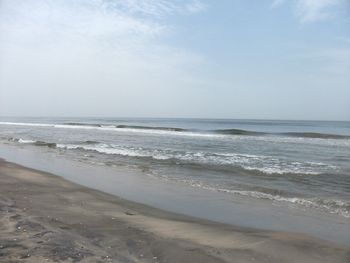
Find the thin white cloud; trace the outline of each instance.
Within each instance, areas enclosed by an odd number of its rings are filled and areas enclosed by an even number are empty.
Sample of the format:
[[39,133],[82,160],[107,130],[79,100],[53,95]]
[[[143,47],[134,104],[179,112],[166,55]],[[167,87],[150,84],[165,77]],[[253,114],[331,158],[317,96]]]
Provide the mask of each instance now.
[[207,9],[207,5],[197,0],[191,2],[186,4],[184,10],[185,13],[198,13],[206,10]]
[[[81,110],[89,111],[92,107],[84,102],[98,98],[107,103],[100,103],[101,109],[110,105],[123,116],[122,109],[134,110],[126,101],[142,101],[152,89],[155,93],[170,93],[178,89],[193,87],[200,79],[195,70],[206,61],[202,56],[192,51],[167,44],[161,39],[170,33],[176,34],[176,30],[168,23],[168,16],[190,15],[200,11],[200,2],[189,0],[180,1],[160,0],[116,0],[112,1],[102,0],[0,0],[0,112],[18,107],[20,109],[24,105],[15,105],[13,98],[21,96],[32,98],[36,96],[42,98],[42,108],[53,109],[53,105],[63,99],[74,108],[75,100],[80,101]],[[156,97],[150,96],[146,99],[156,104]],[[33,114],[46,115],[42,110],[38,109]],[[133,94],[141,94],[139,98],[133,98]],[[40,105],[27,106],[34,109]],[[114,98],[119,102],[115,105]]]
[[272,9],[273,8],[277,7],[281,5],[286,1],[284,0],[273,0],[272,4],[271,5]]
[[181,1],[177,0],[173,1],[167,0],[117,0],[104,3],[111,9],[122,10],[130,14],[140,14],[146,16],[151,16],[161,18],[168,15],[177,14],[189,14],[201,12],[205,10],[207,6],[198,0],[191,0]]
[[6,30],[8,28],[14,29],[13,26],[17,24],[18,28],[32,25],[37,28],[42,27],[61,30],[75,30],[85,34],[109,34],[118,35],[126,33],[131,34],[154,35],[161,32],[167,26],[163,19],[170,15],[179,15],[197,13],[205,10],[206,6],[198,0],[177,1],[163,0],[116,0],[112,1],[102,0],[92,0],[88,1],[78,0],[73,1],[59,0],[43,0],[31,1],[15,0],[9,1],[4,0],[0,2],[1,28]]
[[[166,16],[175,15],[191,14],[205,10],[204,4],[197,0],[174,1],[166,0],[92,0],[88,1],[82,0],[69,1],[65,0],[1,0],[0,5],[0,47],[13,49],[17,46],[21,46],[28,50],[32,48],[36,50],[50,48],[55,49],[72,48],[88,48],[101,50],[105,48],[110,48],[103,51],[113,53],[117,50],[123,50],[124,53],[150,50],[154,52],[161,49],[160,55],[166,59],[168,54],[164,54],[164,50],[170,50],[169,58],[173,56],[172,51],[177,48],[163,44],[158,38],[168,31],[169,26],[166,20]],[[191,58],[197,56],[188,51],[177,49],[177,53],[187,54]]]
[[344,0],[288,0],[290,1],[284,0],[274,0],[271,5],[272,8],[275,8],[287,3],[292,3],[294,9],[294,13],[301,23],[305,23],[312,22],[327,20],[333,16],[332,8],[338,6],[344,2]]
[[297,15],[300,19],[301,22],[312,22],[325,20],[333,16],[330,10],[331,7],[340,4],[340,0],[299,0],[297,4],[297,8],[296,11]]

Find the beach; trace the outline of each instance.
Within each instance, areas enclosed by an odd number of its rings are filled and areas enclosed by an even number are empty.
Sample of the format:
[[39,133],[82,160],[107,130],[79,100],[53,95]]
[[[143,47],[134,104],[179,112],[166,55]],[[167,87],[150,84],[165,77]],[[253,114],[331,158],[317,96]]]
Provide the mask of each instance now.
[[350,38],[349,1],[273,0],[259,1],[157,0],[59,0],[0,0],[0,263],[82,262],[223,263],[350,263]]
[[55,175],[27,168],[1,160],[0,166],[0,262],[350,262],[350,251],[349,247],[313,238],[306,235],[245,228],[217,223],[167,212],[125,200],[112,195],[78,185]]
[[72,182],[129,200],[167,211],[226,224],[266,230],[302,233],[325,240],[349,246],[350,242],[350,126],[350,122],[314,121],[232,120],[208,119],[91,118],[0,118],[0,157],[23,166],[58,175]]

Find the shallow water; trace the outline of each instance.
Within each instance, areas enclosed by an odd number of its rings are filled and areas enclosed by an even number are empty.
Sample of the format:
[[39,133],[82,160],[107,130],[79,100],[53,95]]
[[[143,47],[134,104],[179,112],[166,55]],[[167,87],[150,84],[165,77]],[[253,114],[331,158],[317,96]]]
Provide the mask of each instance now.
[[97,189],[133,201],[169,211],[218,222],[231,224],[235,226],[278,231],[302,233],[341,244],[350,245],[350,220],[336,214],[328,214],[314,209],[295,209],[293,204],[287,206],[277,202],[271,202],[265,199],[252,198],[245,196],[232,196],[225,193],[198,188],[194,192],[192,186],[175,182],[170,183],[148,175],[137,168],[104,166],[69,160],[64,152],[58,154],[54,149],[48,148],[46,152],[35,146],[26,145],[20,146],[5,143],[0,145],[0,157],[25,166],[59,175],[69,180],[91,188]]

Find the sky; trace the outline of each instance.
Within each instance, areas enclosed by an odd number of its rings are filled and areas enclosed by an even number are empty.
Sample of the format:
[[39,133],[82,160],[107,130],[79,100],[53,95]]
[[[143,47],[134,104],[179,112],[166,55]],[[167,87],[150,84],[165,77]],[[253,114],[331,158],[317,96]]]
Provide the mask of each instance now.
[[0,116],[113,117],[135,117],[269,119],[350,120],[350,0],[111,0],[0,0]]

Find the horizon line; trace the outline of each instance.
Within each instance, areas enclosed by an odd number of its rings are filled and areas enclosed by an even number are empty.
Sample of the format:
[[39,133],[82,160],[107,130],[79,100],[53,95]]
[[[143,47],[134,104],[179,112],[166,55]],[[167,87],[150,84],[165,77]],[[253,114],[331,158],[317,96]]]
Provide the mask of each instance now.
[[57,118],[55,119],[64,118],[85,118],[89,119],[96,118],[104,119],[102,118],[109,119],[149,119],[172,119],[174,120],[179,119],[196,120],[194,119],[201,120],[237,120],[260,121],[313,121],[334,122],[350,122],[350,118],[349,120],[340,120],[318,119],[284,119],[278,118],[274,119],[268,118],[243,118],[213,117],[207,117],[209,118],[201,117],[146,117],[116,116],[25,116],[21,115],[11,116],[1,116],[0,114],[0,118]]

